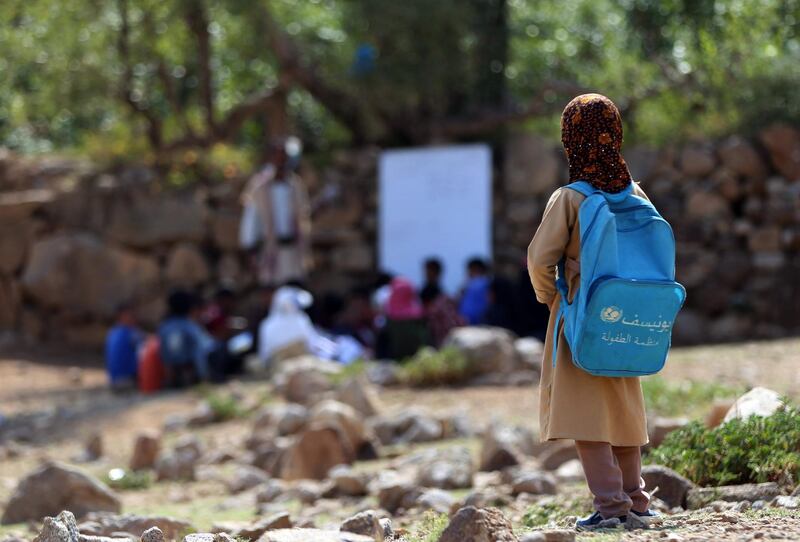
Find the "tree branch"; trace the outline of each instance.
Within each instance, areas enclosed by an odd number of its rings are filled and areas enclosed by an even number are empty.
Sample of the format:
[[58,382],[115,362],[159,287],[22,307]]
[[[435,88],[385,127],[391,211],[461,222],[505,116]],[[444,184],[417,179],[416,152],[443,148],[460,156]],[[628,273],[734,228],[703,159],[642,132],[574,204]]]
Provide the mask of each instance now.
[[133,111],[141,116],[146,120],[148,127],[148,139],[153,148],[159,148],[163,142],[161,120],[142,102],[142,97],[137,97],[133,88],[133,72],[130,55],[130,28],[128,14],[128,0],[118,0],[118,8],[121,20],[120,30],[117,39],[118,54],[123,65],[123,71],[119,84],[119,93],[122,99]]
[[268,1],[260,2],[262,19],[267,30],[267,37],[270,48],[275,56],[283,76],[308,92],[336,118],[351,130],[356,142],[372,141],[374,129],[371,125],[364,103],[355,96],[327,83],[319,74],[318,69],[304,60],[299,48],[294,41],[274,18],[270,10]]
[[187,10],[185,14],[186,23],[194,35],[197,42],[201,99],[202,106],[205,113],[206,123],[210,131],[214,131],[215,125],[213,79],[213,74],[211,66],[211,37],[208,29],[209,25],[208,17],[204,2],[200,0],[194,0],[187,3]]
[[490,132],[506,124],[523,121],[535,116],[540,115],[559,107],[562,103],[555,100],[557,96],[567,95],[571,97],[590,91],[585,88],[569,81],[549,81],[542,85],[537,95],[524,106],[510,109],[486,110],[475,115],[445,119],[427,128],[428,137],[432,139],[472,137]]
[[159,149],[163,155],[190,148],[207,148],[217,143],[229,140],[235,136],[243,124],[250,118],[263,111],[268,110],[275,104],[280,101],[279,93],[284,92],[282,86],[275,89],[267,90],[254,94],[229,111],[225,116],[216,126],[214,130],[210,130],[201,135],[191,133],[183,137],[165,144]]

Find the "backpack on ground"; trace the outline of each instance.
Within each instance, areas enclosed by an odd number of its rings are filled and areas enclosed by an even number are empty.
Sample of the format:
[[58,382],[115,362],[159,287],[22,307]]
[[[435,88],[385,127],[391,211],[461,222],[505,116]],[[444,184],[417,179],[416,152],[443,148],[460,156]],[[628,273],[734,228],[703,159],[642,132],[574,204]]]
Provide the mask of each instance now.
[[[633,194],[633,184],[619,194],[606,193],[580,180],[565,187],[586,196],[579,209],[579,221],[581,248],[580,262],[563,260],[558,264],[557,288],[561,297],[560,308],[556,322],[552,361],[555,366],[559,327],[563,319],[564,335],[571,349],[574,365],[596,376],[642,376],[656,373],[663,368],[670,348],[673,324],[686,296],[684,287],[675,281],[675,239],[671,228],[650,202]],[[570,264],[580,266],[580,286],[573,300],[569,303],[565,267]]]

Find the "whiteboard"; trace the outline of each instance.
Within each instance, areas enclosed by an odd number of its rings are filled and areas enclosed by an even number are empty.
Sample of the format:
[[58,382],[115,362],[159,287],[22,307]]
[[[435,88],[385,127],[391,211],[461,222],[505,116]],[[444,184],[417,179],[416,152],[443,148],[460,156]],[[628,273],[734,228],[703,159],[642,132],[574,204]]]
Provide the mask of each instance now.
[[491,152],[488,146],[480,144],[385,151],[381,154],[379,166],[379,221],[378,250],[381,269],[411,279],[419,288],[424,280],[423,261],[429,257],[437,257],[444,263],[443,287],[450,294],[456,293],[464,283],[466,263],[472,256],[492,260],[492,205]]

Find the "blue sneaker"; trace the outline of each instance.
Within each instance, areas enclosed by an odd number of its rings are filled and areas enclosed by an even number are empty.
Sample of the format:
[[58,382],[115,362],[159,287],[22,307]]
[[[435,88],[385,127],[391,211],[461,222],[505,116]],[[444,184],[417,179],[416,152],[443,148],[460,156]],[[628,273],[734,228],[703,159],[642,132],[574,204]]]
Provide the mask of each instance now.
[[640,512],[633,510],[631,510],[632,513],[639,517],[648,518],[660,517],[661,515],[658,511],[651,509],[649,509],[644,512]]
[[627,519],[627,516],[615,517],[604,519],[598,511],[585,518],[577,520],[575,526],[576,530],[590,530],[607,528],[611,529],[616,528],[625,523]]

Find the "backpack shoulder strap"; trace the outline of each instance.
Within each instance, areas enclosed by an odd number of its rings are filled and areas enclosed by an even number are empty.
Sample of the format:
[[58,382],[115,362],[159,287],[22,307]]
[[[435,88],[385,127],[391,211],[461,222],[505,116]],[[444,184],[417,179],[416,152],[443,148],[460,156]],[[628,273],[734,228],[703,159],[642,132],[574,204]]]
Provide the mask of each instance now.
[[602,192],[596,188],[586,181],[577,181],[566,185],[566,188],[573,190],[587,197],[594,194]]

